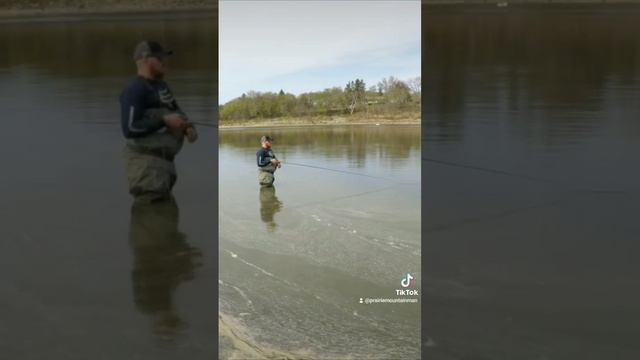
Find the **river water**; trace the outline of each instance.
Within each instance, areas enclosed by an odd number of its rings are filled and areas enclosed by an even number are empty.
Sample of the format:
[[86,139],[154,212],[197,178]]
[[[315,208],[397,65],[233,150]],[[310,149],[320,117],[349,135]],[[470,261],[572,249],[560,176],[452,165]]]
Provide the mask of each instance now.
[[0,357],[11,359],[210,359],[215,353],[217,270],[217,230],[215,220],[217,135],[213,128],[200,128],[200,142],[186,146],[176,160],[179,176],[175,191],[176,203],[154,208],[131,208],[121,156],[123,140],[120,132],[118,94],[136,71],[131,58],[134,45],[143,38],[157,39],[175,50],[167,77],[179,103],[194,120],[215,122],[216,107],[217,32],[215,18],[212,14],[180,15],[71,17],[0,23],[0,97],[2,101],[3,125],[0,158],[3,169],[0,176],[0,284]]
[[[640,103],[640,12],[632,8],[591,11],[519,9],[482,11],[453,8],[425,11],[425,118],[421,145],[417,128],[338,128],[273,130],[276,154],[286,161],[272,190],[261,191],[255,178],[254,156],[262,131],[224,131],[220,139],[220,277],[216,265],[217,136],[213,128],[200,127],[201,141],[184,149],[177,162],[180,179],[175,190],[176,206],[132,210],[122,168],[117,96],[133,72],[130,49],[142,37],[156,38],[175,49],[168,80],[183,108],[197,121],[215,120],[217,30],[209,15],[70,18],[0,24],[0,96],[3,100],[4,134],[0,143],[1,175],[0,242],[0,352],[9,358],[48,359],[209,359],[214,351],[215,315],[221,314],[225,327],[238,338],[222,339],[222,358],[247,351],[353,357],[418,358],[420,311],[414,304],[359,304],[359,297],[393,297],[403,273],[415,273],[429,321],[422,324],[430,359],[635,359],[640,351],[637,340],[640,297],[637,255],[640,170],[634,166],[640,146]],[[420,227],[418,153],[422,150],[424,224]],[[418,271],[422,252],[427,273]],[[220,291],[219,312],[215,306],[217,285]]]
[[423,213],[424,310],[429,321],[423,324],[423,333],[429,340],[424,357],[433,359],[637,359],[640,352],[637,336],[640,332],[640,265],[636,256],[639,250],[640,170],[636,164],[640,148],[640,9],[636,7],[608,7],[572,8],[423,8],[424,70],[423,137]]
[[[420,296],[397,296],[396,289],[402,289],[400,282],[407,272],[416,278],[411,288],[420,292],[420,130],[418,126],[372,127],[337,127],[225,130],[220,131],[220,220],[220,311],[224,325],[240,338],[242,346],[234,346],[233,336],[221,337],[221,358],[248,358],[252,351],[266,357],[288,356],[292,358],[343,359],[420,359],[420,303],[359,303],[362,298],[420,298]],[[273,149],[283,165],[276,173],[273,188],[260,188],[257,178],[256,153],[260,146],[260,136],[266,133],[274,137]]]

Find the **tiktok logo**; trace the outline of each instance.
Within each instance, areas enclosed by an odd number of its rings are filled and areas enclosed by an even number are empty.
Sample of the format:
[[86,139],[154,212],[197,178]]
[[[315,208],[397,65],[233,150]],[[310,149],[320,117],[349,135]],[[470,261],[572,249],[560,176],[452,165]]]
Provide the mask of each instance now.
[[405,277],[401,280],[401,284],[402,288],[406,288],[404,289],[396,289],[396,295],[399,296],[412,296],[419,295],[419,290],[413,289],[407,289],[408,288],[412,285],[412,281],[416,278],[407,272]]
[[411,280],[415,279],[414,278],[410,273],[407,273],[405,277],[401,280],[401,285],[403,288],[407,288],[411,286]]

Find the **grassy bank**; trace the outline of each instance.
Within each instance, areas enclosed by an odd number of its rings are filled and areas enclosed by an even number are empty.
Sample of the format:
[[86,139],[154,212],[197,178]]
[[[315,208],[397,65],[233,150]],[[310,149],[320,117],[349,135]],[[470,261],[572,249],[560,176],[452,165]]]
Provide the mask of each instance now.
[[0,18],[11,18],[68,15],[99,14],[113,14],[136,12],[155,12],[178,11],[211,10],[217,10],[217,2],[201,0],[143,0],[139,1],[121,0],[31,0],[27,1],[21,0],[5,0],[0,2]]
[[338,126],[351,125],[355,126],[368,125],[419,125],[421,121],[421,116],[420,112],[404,112],[391,115],[374,115],[368,116],[365,114],[359,114],[339,116],[319,116],[297,117],[290,117],[266,119],[258,119],[234,121],[224,121],[219,123],[219,129],[229,129],[255,127],[290,127],[313,126]]

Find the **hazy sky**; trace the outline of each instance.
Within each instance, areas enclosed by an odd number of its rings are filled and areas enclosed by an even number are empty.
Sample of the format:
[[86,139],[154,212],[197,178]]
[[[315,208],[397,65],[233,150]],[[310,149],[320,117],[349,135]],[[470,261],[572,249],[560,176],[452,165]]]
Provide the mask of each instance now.
[[219,17],[220,103],[224,103],[250,90],[276,92],[281,89],[296,94],[308,91],[317,91],[334,86],[344,87],[348,81],[358,78],[364,79],[367,87],[374,85],[384,77],[393,76],[403,80],[420,75],[420,0],[372,1],[248,1],[220,0],[219,5]]

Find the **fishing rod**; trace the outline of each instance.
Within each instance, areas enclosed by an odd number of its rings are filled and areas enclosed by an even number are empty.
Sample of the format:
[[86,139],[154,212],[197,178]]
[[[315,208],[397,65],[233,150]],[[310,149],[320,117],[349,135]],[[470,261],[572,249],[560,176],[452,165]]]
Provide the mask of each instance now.
[[[99,125],[116,125],[116,126],[120,125],[120,123],[115,121],[91,121],[81,120],[79,121],[72,121],[72,124],[78,124]],[[218,127],[218,124],[213,122],[190,121],[189,121],[191,123],[199,126],[212,127]]]
[[213,122],[207,122],[193,121],[189,121],[189,122],[199,126],[212,127],[218,127],[218,124]]

